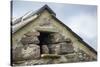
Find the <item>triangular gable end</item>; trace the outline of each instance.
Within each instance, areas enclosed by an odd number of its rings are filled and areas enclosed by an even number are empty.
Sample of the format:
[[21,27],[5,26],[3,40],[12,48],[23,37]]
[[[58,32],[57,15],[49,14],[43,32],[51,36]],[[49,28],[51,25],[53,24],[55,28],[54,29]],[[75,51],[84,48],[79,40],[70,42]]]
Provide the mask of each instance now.
[[[90,56],[92,53],[93,55],[93,57],[96,58],[97,52],[85,42],[84,42],[82,38],[72,31],[71,29],[58,19],[57,20],[56,14],[50,9],[52,8],[50,8],[46,5],[45,5],[41,8],[30,17],[25,20],[22,20],[24,21],[17,23],[19,24],[14,24],[16,25],[12,26],[12,29],[15,29],[14,34],[13,32],[14,38],[15,39],[20,39],[22,35],[23,34],[25,34],[23,33],[30,30],[28,29],[32,30],[33,27],[35,29],[38,30],[42,31],[40,30],[45,31],[43,32],[50,30],[48,31],[55,32],[60,32],[60,33],[65,35],[66,38],[67,36],[72,38],[73,42],[74,40],[76,44],[74,45],[81,46],[81,45],[84,47],[80,49],[82,49],[86,51],[90,50],[89,51],[89,52],[85,52],[88,53],[90,52]],[[20,32],[16,34],[17,31],[18,31]],[[31,23],[35,22],[34,23],[34,24]],[[50,21],[51,23],[52,24],[49,23]],[[78,42],[79,45],[77,45]],[[42,16],[42,20],[41,18]],[[81,42],[82,44],[80,44]],[[15,34],[17,35],[14,35]]]

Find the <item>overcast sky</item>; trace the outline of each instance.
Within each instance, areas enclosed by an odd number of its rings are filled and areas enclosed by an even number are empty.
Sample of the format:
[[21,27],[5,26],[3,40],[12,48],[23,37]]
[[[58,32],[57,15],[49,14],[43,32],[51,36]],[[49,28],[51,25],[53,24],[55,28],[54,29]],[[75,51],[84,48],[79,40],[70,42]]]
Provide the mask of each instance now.
[[12,12],[13,18],[17,18],[21,16],[22,16],[29,11],[32,11],[30,10],[34,11],[40,8],[44,5],[46,4],[55,12],[58,19],[62,21],[62,22],[68,26],[76,33],[81,37],[82,37],[85,42],[86,42],[96,50],[97,50],[97,6],[93,5],[80,5],[70,4],[66,4],[50,3],[37,2],[27,1],[13,1],[13,14]]

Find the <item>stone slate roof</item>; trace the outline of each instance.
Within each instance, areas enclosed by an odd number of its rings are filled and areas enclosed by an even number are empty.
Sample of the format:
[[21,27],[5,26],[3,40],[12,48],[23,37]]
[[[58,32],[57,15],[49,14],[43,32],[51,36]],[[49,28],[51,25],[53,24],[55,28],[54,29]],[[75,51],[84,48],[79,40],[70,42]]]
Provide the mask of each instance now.
[[[50,13],[51,14],[53,15],[50,15],[62,25],[65,27],[66,27],[66,29],[70,31],[78,40],[78,41],[82,43],[92,51],[96,54],[97,54],[97,51],[96,51],[84,41],[83,40],[81,37],[74,32],[66,25],[58,19],[57,19],[55,11],[54,13],[52,9],[47,6],[49,5],[44,5],[43,7],[35,11],[31,11],[25,14],[24,16],[20,17],[14,21],[12,23],[12,33],[14,33],[24,26],[25,25],[29,23],[30,22],[26,20],[28,20],[32,17],[36,15],[37,15],[37,16],[45,10],[45,9],[49,11]],[[33,19],[33,17],[30,21],[34,20],[35,19],[37,18],[35,18]],[[25,23],[25,21],[26,21],[26,22]],[[19,28],[18,29],[18,27],[19,27]]]

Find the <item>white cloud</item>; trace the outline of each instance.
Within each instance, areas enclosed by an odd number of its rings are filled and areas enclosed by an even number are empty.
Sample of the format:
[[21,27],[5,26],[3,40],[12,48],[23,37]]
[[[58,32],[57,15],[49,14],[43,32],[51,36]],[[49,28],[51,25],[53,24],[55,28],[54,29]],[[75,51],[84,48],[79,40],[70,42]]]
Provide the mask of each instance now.
[[96,44],[97,40],[97,17],[88,13],[80,13],[80,14],[73,16],[72,15],[69,19],[68,18],[66,22],[69,22],[65,25],[67,25],[75,32],[83,38],[85,42],[86,41],[88,43],[95,49],[97,48],[97,42]]

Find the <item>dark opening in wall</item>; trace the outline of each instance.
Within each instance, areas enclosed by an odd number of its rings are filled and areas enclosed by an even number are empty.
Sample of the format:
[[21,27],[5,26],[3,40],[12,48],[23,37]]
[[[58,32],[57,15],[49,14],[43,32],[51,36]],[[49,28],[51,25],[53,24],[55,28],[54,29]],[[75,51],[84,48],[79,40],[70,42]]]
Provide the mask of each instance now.
[[[38,36],[38,38],[40,42],[38,45],[40,45],[40,53],[43,54],[43,47],[41,46],[46,45],[48,49],[48,42],[47,44],[48,39],[51,39],[47,37],[52,33],[48,32],[40,32],[40,36]],[[44,49],[45,49],[45,48],[44,47]]]

